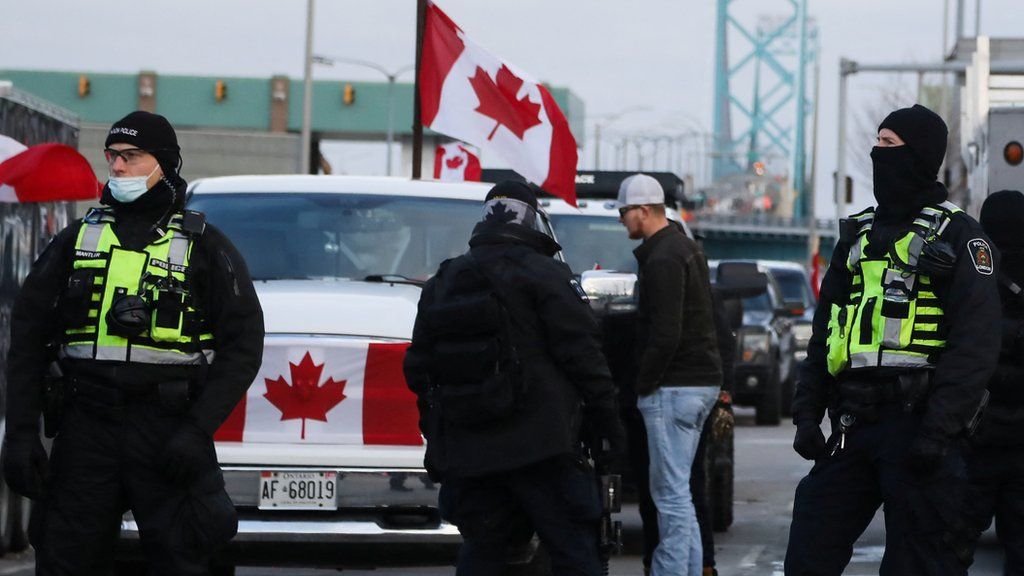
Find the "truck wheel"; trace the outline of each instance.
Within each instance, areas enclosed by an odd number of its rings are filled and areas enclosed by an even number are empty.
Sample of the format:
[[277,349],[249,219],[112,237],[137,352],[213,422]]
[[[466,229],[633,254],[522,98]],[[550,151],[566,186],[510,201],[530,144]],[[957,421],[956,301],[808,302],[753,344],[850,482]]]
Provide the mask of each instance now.
[[779,381],[777,367],[770,376],[756,407],[755,421],[757,425],[778,425],[781,420],[781,406],[782,402],[781,393],[781,384]]
[[726,532],[733,522],[734,458],[734,439],[731,433],[723,440],[717,450],[718,456],[711,468],[712,482],[712,488],[710,492],[713,530],[717,532]]

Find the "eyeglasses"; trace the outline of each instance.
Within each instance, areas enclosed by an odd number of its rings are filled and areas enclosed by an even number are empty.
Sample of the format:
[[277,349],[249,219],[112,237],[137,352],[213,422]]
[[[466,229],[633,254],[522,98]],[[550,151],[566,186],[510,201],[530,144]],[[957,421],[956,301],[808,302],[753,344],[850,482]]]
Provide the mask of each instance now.
[[641,207],[641,205],[629,205],[618,208],[618,210],[620,217],[623,217],[630,211]]
[[118,158],[122,159],[126,164],[131,165],[137,164],[150,154],[149,152],[140,148],[131,148],[122,150],[118,150],[110,148],[106,148],[103,152],[106,160],[109,166],[113,166]]

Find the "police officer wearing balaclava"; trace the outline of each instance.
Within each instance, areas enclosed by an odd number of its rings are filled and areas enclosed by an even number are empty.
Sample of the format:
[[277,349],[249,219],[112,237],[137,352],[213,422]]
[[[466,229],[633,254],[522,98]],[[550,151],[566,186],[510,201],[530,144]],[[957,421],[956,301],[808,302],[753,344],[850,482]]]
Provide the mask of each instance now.
[[969,514],[978,533],[984,531],[995,518],[997,536],[1004,550],[1004,575],[1024,574],[1024,288],[1024,194],[1018,191],[1003,190],[990,195],[981,207],[980,222],[1000,253],[1000,266],[997,272],[1003,316],[1000,330],[1002,337],[998,367],[988,384],[990,397],[977,430],[971,438],[967,453],[968,475],[970,482],[967,499]]
[[599,521],[602,511],[596,477],[580,454],[581,425],[585,420],[594,432],[592,446],[595,457],[609,465],[624,455],[624,431],[618,417],[615,387],[601,349],[599,327],[582,289],[567,266],[554,258],[561,246],[540,230],[536,195],[526,183],[508,181],[497,184],[486,196],[483,220],[474,227],[467,254],[443,262],[437,274],[423,287],[411,344],[405,358],[404,372],[410,389],[417,395],[421,429],[427,441],[425,466],[433,479],[443,481],[439,501],[442,517],[457,526],[463,537],[457,576],[488,576],[504,572],[509,544],[530,536],[533,527],[551,558],[553,574],[601,575],[599,552]]
[[[878,205],[841,221],[839,240],[822,285],[806,361],[801,366],[792,412],[797,431],[793,447],[801,456],[816,463],[797,488],[784,573],[788,575],[840,575],[851,558],[853,545],[881,506],[885,510],[886,546],[879,574],[885,576],[966,574],[971,534],[960,507],[966,482],[959,445],[977,413],[999,352],[999,306],[993,249],[978,223],[947,199],[947,189],[935,181],[945,153],[948,130],[940,117],[923,106],[895,110],[880,124],[877,144],[871,153],[874,171],[874,193]],[[833,432],[827,442],[819,426],[827,409]]]
[[[8,486],[35,502],[30,540],[36,551],[37,575],[93,575],[108,573],[123,511],[132,510],[152,575],[206,575],[209,555],[233,536],[238,523],[217,462],[212,436],[250,386],[260,365],[263,341],[263,316],[243,259],[224,235],[197,213],[185,209],[186,183],[177,172],[182,162],[175,132],[165,117],[137,110],[112,125],[103,150],[111,173],[99,207],[61,232],[33,265],[13,308],[3,469]],[[40,439],[40,415],[46,403],[48,432],[56,433],[49,460]],[[60,383],[44,394],[44,374],[62,372]]]

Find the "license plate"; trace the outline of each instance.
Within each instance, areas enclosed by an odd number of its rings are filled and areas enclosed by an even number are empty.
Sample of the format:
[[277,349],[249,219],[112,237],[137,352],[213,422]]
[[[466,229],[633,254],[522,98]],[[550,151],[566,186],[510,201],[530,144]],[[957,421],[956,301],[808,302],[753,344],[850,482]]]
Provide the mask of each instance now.
[[273,509],[304,510],[336,510],[337,472],[293,472],[263,471],[260,480],[260,495],[258,508],[266,510]]

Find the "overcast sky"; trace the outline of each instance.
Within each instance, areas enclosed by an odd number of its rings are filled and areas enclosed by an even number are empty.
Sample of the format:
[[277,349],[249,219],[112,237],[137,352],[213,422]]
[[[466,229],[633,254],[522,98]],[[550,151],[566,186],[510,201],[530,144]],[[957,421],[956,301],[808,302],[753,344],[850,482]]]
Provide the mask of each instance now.
[[[626,114],[614,124],[617,131],[638,132],[697,124],[711,129],[715,3],[711,0],[439,0],[439,4],[474,40],[543,81],[569,87],[584,100],[589,115],[611,114],[633,106],[647,106],[651,111]],[[165,74],[267,76],[275,74],[302,76],[306,2],[302,0],[149,0],[116,2],[87,0],[0,0],[0,68],[100,71],[134,73],[143,68]],[[818,23],[822,43],[818,188],[819,215],[831,215],[831,172],[835,169],[838,78],[838,59],[843,56],[865,62],[933,62],[941,59],[943,0],[810,0],[809,13]],[[393,70],[414,61],[415,0],[316,0],[315,52],[375,61]],[[1020,0],[983,0],[982,33],[995,37],[1021,35],[1024,23]],[[850,108],[855,114],[870,107],[896,81],[876,74],[854,77]],[[377,149],[347,150],[347,155],[334,161],[350,172],[380,173],[384,168]],[[760,15],[785,13],[787,0],[734,0],[734,12],[753,26]],[[317,68],[317,78],[379,79],[374,73],[353,68]],[[858,182],[857,206],[870,201],[870,193]],[[967,0],[968,30],[974,31],[974,0]],[[862,154],[868,154],[871,142],[865,141]]]

